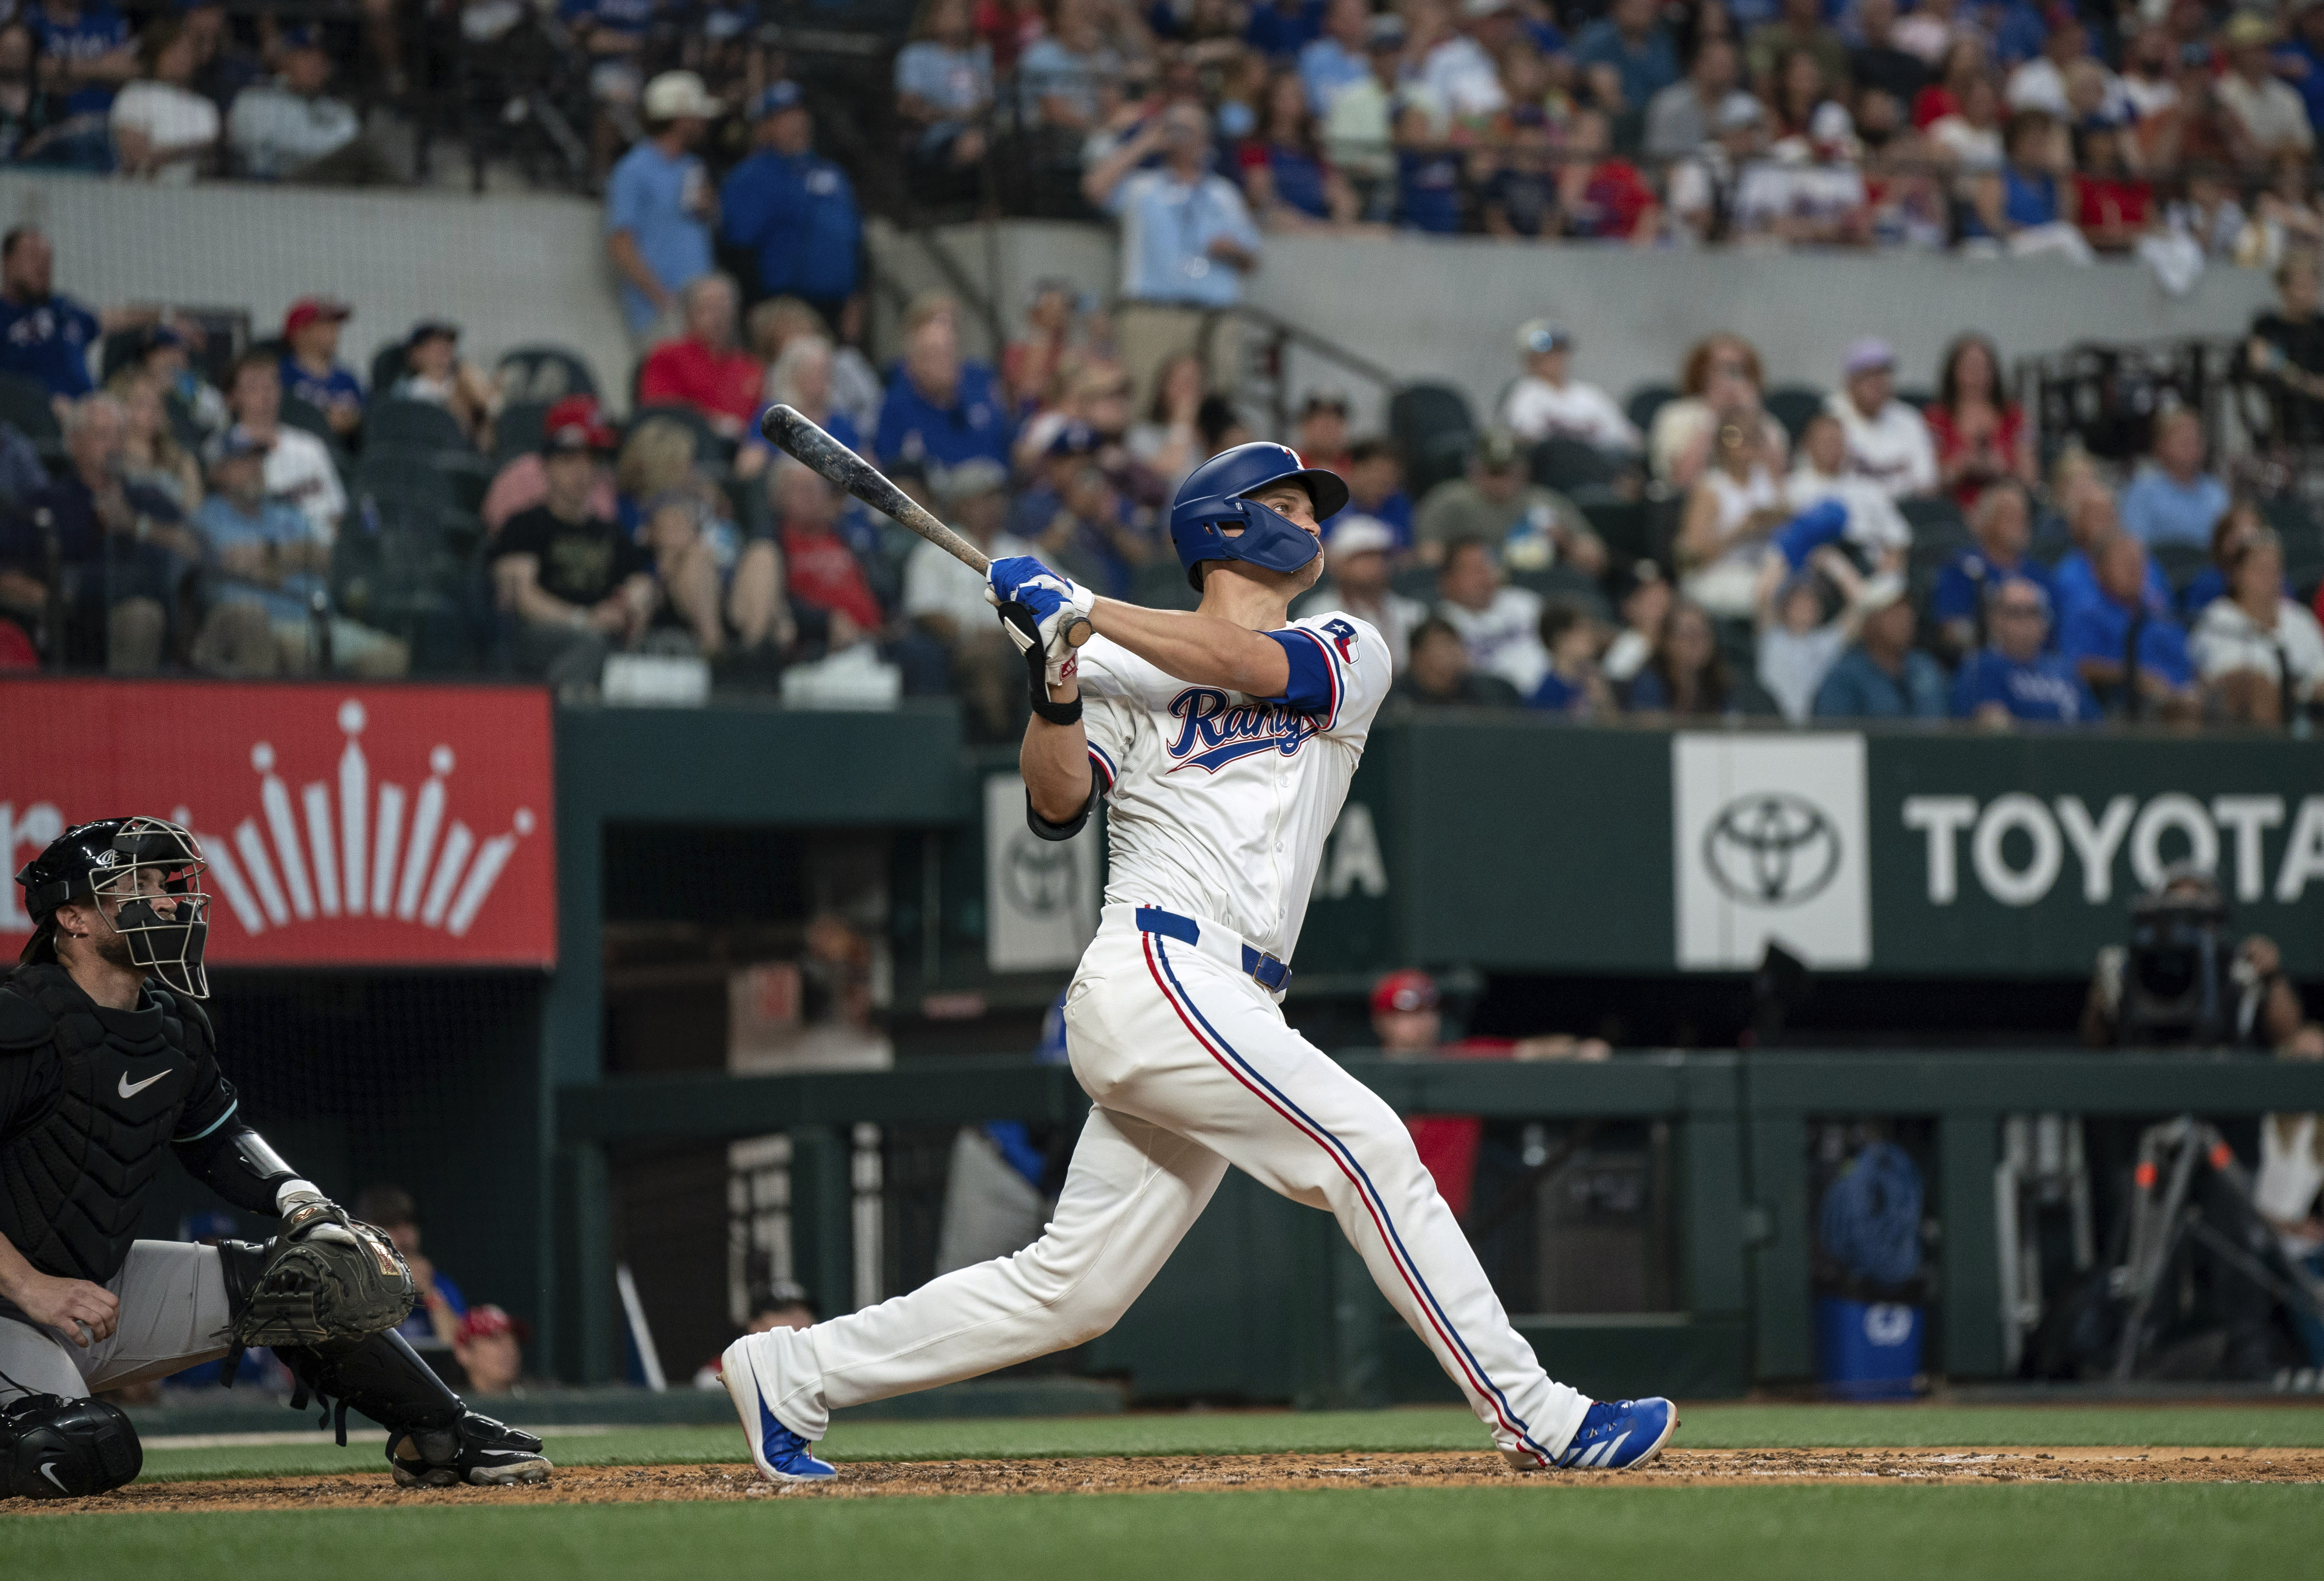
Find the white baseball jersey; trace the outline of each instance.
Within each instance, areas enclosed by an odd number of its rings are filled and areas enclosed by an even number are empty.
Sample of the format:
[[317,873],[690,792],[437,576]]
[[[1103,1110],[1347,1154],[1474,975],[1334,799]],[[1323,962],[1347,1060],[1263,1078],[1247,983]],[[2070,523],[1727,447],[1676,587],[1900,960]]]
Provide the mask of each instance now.
[[1297,620],[1270,633],[1291,659],[1291,680],[1282,700],[1268,700],[1177,680],[1103,636],[1094,636],[1079,652],[1079,675],[1090,755],[1110,808],[1111,860],[1107,903],[1146,904],[1219,922],[1286,963],[1295,948],[1325,839],[1341,810],[1372,721],[1391,684],[1393,664],[1385,641],[1370,623],[1335,613]]
[[1112,867],[1106,908],[1064,1001],[1069,1063],[1093,1105],[1041,1239],[1014,1254],[948,1272],[905,1295],[802,1330],[779,1329],[739,1340],[726,1352],[726,1380],[755,1443],[774,1425],[819,1439],[833,1410],[980,1374],[1086,1341],[1111,1326],[1159,1271],[1232,1166],[1291,1199],[1332,1210],[1384,1296],[1432,1353],[1511,1463],[1546,1466],[1567,1449],[1590,1405],[1587,1397],[1549,1377],[1508,1317],[1396,1111],[1294,1030],[1234,939],[1288,960],[1327,837],[1391,676],[1387,643],[1369,623],[1337,612],[1301,619],[1270,633],[1291,660],[1284,696],[1269,700],[1177,680],[1100,635],[1081,650],[1078,665],[1091,758],[1111,806]]

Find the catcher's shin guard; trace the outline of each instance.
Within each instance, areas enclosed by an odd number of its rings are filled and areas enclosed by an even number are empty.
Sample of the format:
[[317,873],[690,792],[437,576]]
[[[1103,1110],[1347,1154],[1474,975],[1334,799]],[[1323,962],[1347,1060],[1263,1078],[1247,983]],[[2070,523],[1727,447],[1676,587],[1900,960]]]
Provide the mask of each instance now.
[[325,1426],[336,1423],[338,1444],[346,1444],[346,1417],[350,1409],[398,1434],[449,1428],[466,1412],[462,1400],[420,1358],[401,1336],[391,1330],[358,1341],[311,1346],[275,1346],[273,1351],[298,1380],[292,1408],[304,1409],[310,1396],[323,1402]]

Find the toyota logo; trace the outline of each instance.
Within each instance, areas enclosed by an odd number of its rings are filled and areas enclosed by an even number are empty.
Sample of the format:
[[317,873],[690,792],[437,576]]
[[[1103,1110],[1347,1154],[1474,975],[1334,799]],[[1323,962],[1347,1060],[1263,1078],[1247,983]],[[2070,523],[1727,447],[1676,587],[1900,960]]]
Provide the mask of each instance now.
[[1019,910],[1031,916],[1045,916],[1067,911],[1073,903],[1077,873],[1074,849],[1065,844],[1040,840],[1022,831],[1012,839],[1004,858],[1004,882],[1010,899]]
[[1827,887],[1840,868],[1841,852],[1838,833],[1820,808],[1794,793],[1763,790],[1740,797],[1720,810],[1704,833],[1703,861],[1715,884],[1732,899],[1757,907],[1784,907],[1804,903]]

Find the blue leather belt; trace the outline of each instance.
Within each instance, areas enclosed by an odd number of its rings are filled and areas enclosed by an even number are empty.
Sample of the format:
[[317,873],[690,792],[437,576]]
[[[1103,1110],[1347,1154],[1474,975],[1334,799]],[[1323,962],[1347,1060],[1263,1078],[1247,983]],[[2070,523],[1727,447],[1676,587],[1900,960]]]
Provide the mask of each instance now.
[[[1194,920],[1157,907],[1138,907],[1134,919],[1139,930],[1177,939],[1191,946],[1200,946],[1200,927]],[[1241,969],[1269,992],[1282,992],[1293,972],[1279,959],[1242,942],[1240,948]]]

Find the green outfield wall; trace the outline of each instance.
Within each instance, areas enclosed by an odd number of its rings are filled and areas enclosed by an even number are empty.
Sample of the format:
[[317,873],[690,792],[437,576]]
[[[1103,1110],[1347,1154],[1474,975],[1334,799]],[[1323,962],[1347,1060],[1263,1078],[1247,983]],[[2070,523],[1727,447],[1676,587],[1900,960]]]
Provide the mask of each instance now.
[[[1492,716],[1379,726],[1329,845],[1296,966],[1300,993],[1353,991],[1380,966],[1415,963],[1519,973],[1741,973],[1777,943],[1820,972],[1952,978],[2078,977],[2098,946],[2119,939],[2126,901],[2175,862],[2214,866],[2237,903],[2240,925],[2273,934],[2295,975],[2324,976],[2324,761],[2310,743],[2244,736],[1590,729]],[[539,1180],[507,1209],[507,1229],[535,1243],[536,1318],[553,1369],[576,1380],[610,1376],[620,1356],[607,1204],[609,1148],[789,1131],[803,1149],[795,1183],[804,1268],[844,1269],[844,1125],[1074,1116],[1081,1095],[1054,1071],[964,1061],[855,1077],[608,1076],[604,967],[606,854],[615,834],[644,828],[886,834],[892,839],[894,1006],[1040,1004],[1057,991],[1072,956],[1053,948],[1100,878],[1097,827],[1059,856],[1014,822],[1013,751],[964,748],[949,708],[855,716],[722,707],[691,712],[561,709],[557,725],[559,964],[546,984],[536,1084]],[[1548,1344],[1617,1379],[1710,1394],[1808,1373],[1806,1122],[1821,1113],[1923,1115],[1937,1121],[1941,1367],[1959,1376],[1988,1376],[1999,1364],[1990,1203],[1998,1115],[2023,1106],[2128,1114],[2324,1107],[2324,1070],[2154,1058],[1639,1055],[1602,1069],[1352,1065],[1402,1109],[1533,1118],[1622,1115],[1668,1124],[1676,1162],[1678,1309],[1631,1317],[1530,1319]],[[1430,1387],[1323,1217],[1232,1180],[1144,1302],[1086,1360],[1157,1391],[1349,1402]],[[1053,964],[1028,967],[998,944],[1010,907],[1025,939]]]

